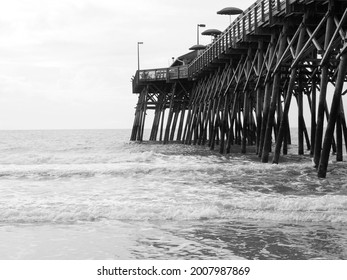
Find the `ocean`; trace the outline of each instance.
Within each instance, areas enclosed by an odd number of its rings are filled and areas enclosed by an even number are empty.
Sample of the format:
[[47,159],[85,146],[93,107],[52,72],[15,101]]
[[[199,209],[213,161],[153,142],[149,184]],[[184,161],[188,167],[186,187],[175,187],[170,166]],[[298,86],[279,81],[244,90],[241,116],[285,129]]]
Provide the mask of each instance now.
[[131,130],[48,130],[44,131],[0,131],[0,260],[48,259],[53,260],[120,259],[280,259],[347,259],[347,162],[336,162],[332,156],[326,179],[318,179],[307,151],[305,156],[298,156],[296,144],[290,146],[289,155],[281,159],[280,165],[263,164],[253,152],[241,154],[237,146],[234,154],[222,155],[203,146],[190,146],[177,143],[166,145],[145,141],[141,143],[129,142]]

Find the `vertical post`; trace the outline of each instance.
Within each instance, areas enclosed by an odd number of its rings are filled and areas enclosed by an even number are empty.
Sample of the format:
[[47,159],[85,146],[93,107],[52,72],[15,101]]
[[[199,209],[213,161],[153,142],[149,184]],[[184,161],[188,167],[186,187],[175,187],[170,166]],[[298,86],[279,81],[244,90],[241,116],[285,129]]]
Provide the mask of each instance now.
[[222,154],[224,153],[225,143],[225,137],[227,129],[227,124],[228,126],[227,119],[227,114],[229,98],[227,97],[229,97],[228,93],[225,93],[224,96],[224,102],[222,114],[221,127],[221,132],[220,153]]
[[272,0],[268,0],[268,5],[269,13],[268,11],[269,17],[269,22],[271,26],[273,22],[273,17],[272,4]]
[[316,128],[316,81],[314,76],[312,80],[311,93],[312,97],[311,100],[311,143],[310,156],[312,157],[314,153],[315,136]]
[[318,177],[325,178],[328,165],[329,155],[331,147],[336,120],[339,113],[339,109],[341,100],[341,94],[343,86],[345,76],[347,68],[347,53],[343,53],[339,64],[338,75],[336,82],[334,94],[331,106],[330,115],[328,122],[324,139],[322,151],[318,169]]
[[204,27],[207,25],[203,24],[197,24],[197,45],[199,45],[199,27]]
[[160,108],[159,95],[157,99],[157,105],[156,103],[155,109],[153,121],[152,127],[150,135],[150,141],[156,141],[156,135],[158,124],[159,119],[160,115]]
[[[271,139],[272,129],[274,122],[274,116],[275,112],[280,89],[280,73],[278,72],[274,73],[273,86],[271,100],[268,117],[267,121],[265,134],[264,141],[264,146],[262,156],[262,162],[264,163],[268,162],[269,153],[271,149]],[[281,57],[285,49],[286,39],[287,24],[285,23],[279,37],[280,42],[277,57],[278,61]]]
[[[275,152],[274,154],[273,163],[278,163],[279,159],[282,142],[285,136],[286,145],[285,143],[284,148],[283,154],[287,152],[287,146],[289,133],[288,132],[290,128],[289,126],[288,115],[289,110],[292,96],[297,75],[297,67],[295,66],[291,68],[290,78],[284,104],[283,115],[280,126],[278,136],[276,142]],[[295,56],[297,56],[301,50],[304,42],[305,30],[302,26],[301,28],[297,45],[296,50]]]
[[[327,87],[328,81],[328,65],[324,64],[322,67],[321,74],[320,91],[318,107],[317,114],[317,120],[315,140],[314,149],[314,162],[315,166],[318,166],[320,159],[321,155],[322,141],[323,134],[324,118],[324,108],[326,100]],[[332,36],[333,28],[333,16],[329,16],[327,20],[324,45],[324,50],[326,50],[329,44],[330,40]]]
[[343,130],[344,138],[346,149],[347,151],[347,129],[345,117],[344,110],[344,108],[343,103],[341,98],[340,108],[340,112],[341,122]]
[[286,0],[285,3],[285,8],[286,14],[289,14],[290,10],[290,5],[289,0]]
[[[241,153],[246,153],[247,133],[248,124],[249,120],[249,101],[250,103],[249,96],[247,88],[243,93],[244,97],[243,104],[243,123],[242,136],[241,149]],[[248,76],[250,71],[251,71],[251,63],[252,65],[251,56],[251,49],[249,49],[248,52],[247,58],[246,77]]]
[[258,6],[255,6],[254,9],[253,14],[254,12],[254,28],[256,34],[258,30]]
[[162,110],[162,114],[160,128],[160,132],[159,141],[162,141],[163,139],[163,135],[164,121],[165,115],[166,103],[166,99],[165,99]]
[[[289,123],[288,114],[287,115],[283,115],[284,120],[283,137],[284,137],[283,142],[283,155],[287,155],[288,153],[288,145],[290,141],[289,142],[290,134],[290,127]],[[276,157],[276,153],[275,152],[274,158]],[[280,135],[280,129],[279,131],[279,135]],[[276,144],[277,146],[277,141]],[[279,138],[279,136],[277,137]]]
[[197,45],[199,45],[199,23],[197,26]]
[[174,116],[171,129],[170,136],[170,141],[173,141],[174,139],[175,132],[176,130],[177,122],[179,115],[179,108],[176,104],[174,107]]
[[342,126],[341,113],[341,109],[339,106],[338,113],[336,123],[336,145],[337,149],[336,156],[336,161],[342,161],[343,159],[343,147],[342,130]]
[[171,125],[174,112],[173,103],[174,98],[175,94],[176,83],[174,83],[172,87],[171,93],[171,97],[170,101],[168,117],[167,121],[166,126],[164,137],[164,144],[168,143],[169,140],[170,130]]
[[137,140],[136,139],[138,126],[140,110],[141,94],[140,94],[138,98],[138,102],[136,108],[134,120],[131,136],[130,140],[133,141]]
[[179,124],[177,135],[176,141],[177,139],[177,141],[181,141],[183,128],[184,119],[186,110],[186,106],[183,101],[181,108],[181,112]]
[[[326,101],[324,105],[324,110],[326,118],[326,121],[330,120],[329,119],[330,114],[329,111],[328,106]],[[336,143],[335,138],[333,135],[332,142],[332,147],[333,153],[336,153]]]
[[[258,157],[261,157],[262,155],[263,148],[266,128],[266,124],[269,112],[270,103],[271,97],[271,89],[272,83],[271,79],[269,79],[265,81],[265,88],[263,105],[263,109],[262,111],[263,113],[261,125],[260,140],[258,152]],[[271,65],[272,61],[272,58],[274,54],[275,50],[275,34],[273,34],[272,33],[271,40],[268,47],[270,48],[269,55],[269,62]],[[270,69],[267,71],[271,71]]]
[[299,155],[303,155],[304,153],[304,146],[303,129],[304,131],[303,124],[303,99],[302,86],[301,77],[299,77],[299,88],[297,94],[298,115],[298,153]]
[[142,42],[137,42],[137,51],[138,65],[138,72],[140,69],[140,60],[139,45],[142,44],[144,43]]
[[265,22],[265,18],[264,3],[266,1],[261,1],[261,22]]
[[[263,93],[263,88],[259,85],[257,89],[256,110],[257,129],[256,134],[256,151],[257,155],[259,153],[260,139],[261,129],[262,117],[262,113]],[[258,75],[261,76],[262,73],[260,73],[262,67],[263,61],[263,42],[259,40],[258,45],[258,62],[257,67],[258,71]]]
[[141,100],[139,112],[137,123],[136,140],[138,141],[142,141],[141,136],[142,125],[143,111],[144,95],[145,97],[144,91],[144,89],[141,93]]
[[242,101],[240,96],[239,95],[238,102],[238,131],[237,144],[240,145],[241,145],[241,134],[243,127],[241,121],[241,103]]
[[142,101],[142,107],[140,113],[139,123],[139,127],[137,131],[137,139],[138,141],[142,141],[143,139],[143,135],[145,124],[146,115],[147,103],[147,97],[149,90],[149,86],[145,86],[147,87],[141,92],[143,100]]

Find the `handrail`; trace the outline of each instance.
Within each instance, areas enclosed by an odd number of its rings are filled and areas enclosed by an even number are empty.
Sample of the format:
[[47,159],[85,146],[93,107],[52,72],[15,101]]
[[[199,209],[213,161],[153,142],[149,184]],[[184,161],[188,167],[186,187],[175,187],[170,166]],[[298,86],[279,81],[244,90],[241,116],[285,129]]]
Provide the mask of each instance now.
[[166,80],[167,75],[167,68],[159,68],[157,69],[149,69],[141,70],[137,71],[138,81],[151,81]]
[[203,50],[202,53],[191,62],[188,67],[188,73],[189,77],[193,77],[199,71],[221,55],[225,53],[229,49],[235,47],[236,43],[244,38],[248,34],[255,32],[257,28],[267,22],[271,23],[273,20],[273,16],[286,10],[288,6],[299,0],[258,0],[242,13],[227,27],[225,31]]
[[142,82],[146,82],[167,81],[181,79],[187,79],[188,77],[188,65],[180,65],[182,66],[177,66],[165,68],[148,69],[138,70],[133,78],[133,87],[138,84]]

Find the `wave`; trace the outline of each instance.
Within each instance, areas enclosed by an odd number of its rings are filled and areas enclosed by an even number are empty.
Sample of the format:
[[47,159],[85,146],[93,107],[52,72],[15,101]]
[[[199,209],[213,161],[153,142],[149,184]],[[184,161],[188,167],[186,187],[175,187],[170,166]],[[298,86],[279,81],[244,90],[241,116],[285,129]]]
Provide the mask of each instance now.
[[150,220],[154,221],[161,220],[173,220],[177,221],[221,219],[234,220],[267,220],[288,223],[302,223],[306,222],[321,223],[337,223],[341,225],[347,225],[347,203],[344,196],[334,195],[329,195],[317,197],[287,197],[271,195],[265,195],[254,197],[250,195],[237,195],[232,198],[207,201],[192,202],[188,199],[181,201],[175,201],[171,199],[148,199],[144,198],[120,199],[112,195],[96,195],[90,196],[78,196],[60,195],[44,199],[43,196],[37,197],[14,199],[10,201],[0,200],[0,223],[14,224],[23,223],[67,223],[90,222],[121,220],[130,220],[137,221]]

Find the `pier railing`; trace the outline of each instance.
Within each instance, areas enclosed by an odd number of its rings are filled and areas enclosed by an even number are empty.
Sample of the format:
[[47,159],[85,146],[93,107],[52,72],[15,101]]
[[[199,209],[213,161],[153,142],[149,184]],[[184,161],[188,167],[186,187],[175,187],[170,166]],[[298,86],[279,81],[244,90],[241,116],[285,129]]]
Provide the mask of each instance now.
[[165,68],[138,70],[136,73],[135,79],[137,79],[139,83],[140,82],[157,81],[161,81],[179,79],[183,79],[188,77],[188,65],[183,65],[185,66],[180,66]]
[[166,68],[149,69],[139,70],[136,73],[133,79],[133,90],[134,90],[142,83],[155,82],[159,82],[161,81],[166,82],[170,82],[171,80],[186,79],[188,78],[188,65],[181,65],[183,66],[178,66]]
[[192,77],[199,73],[203,68],[208,66],[208,64],[221,57],[221,55],[226,54],[231,49],[235,48],[238,43],[244,40],[247,35],[256,33],[258,28],[266,24],[272,24],[275,16],[288,11],[290,5],[296,2],[302,2],[302,0],[258,0],[235,19],[225,31],[203,50],[201,54],[194,60],[190,64],[188,68],[188,73],[189,77]]

